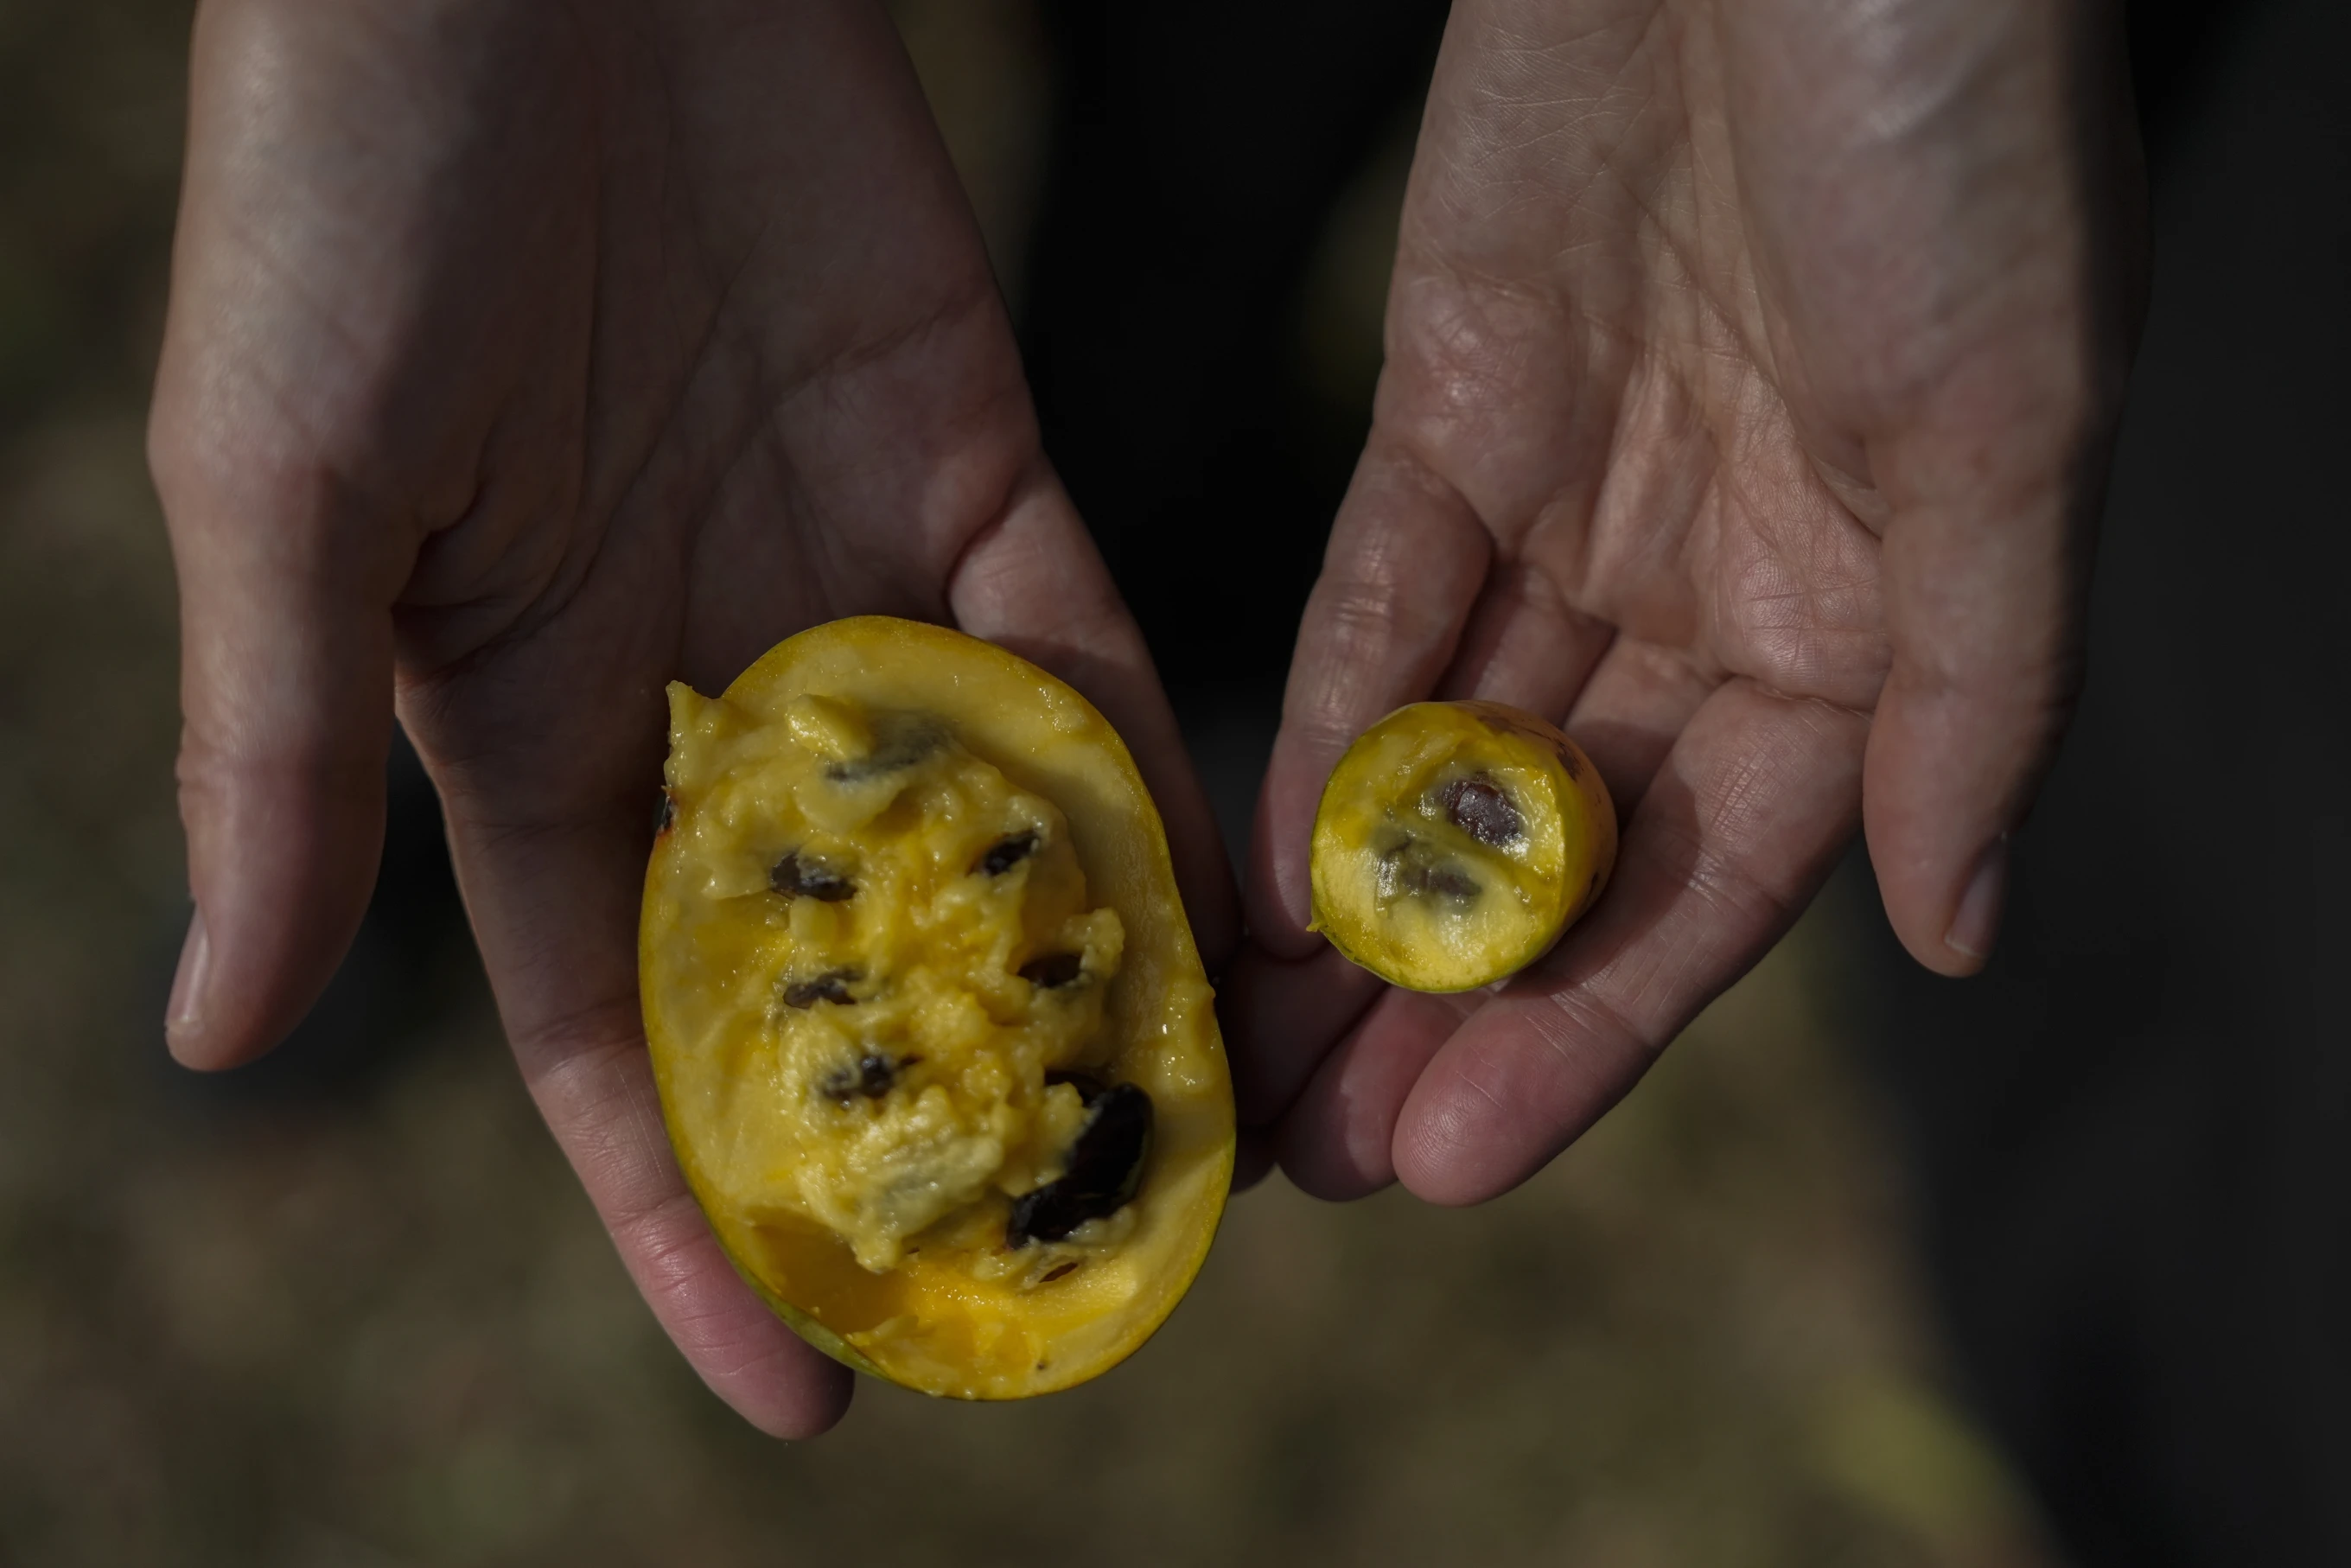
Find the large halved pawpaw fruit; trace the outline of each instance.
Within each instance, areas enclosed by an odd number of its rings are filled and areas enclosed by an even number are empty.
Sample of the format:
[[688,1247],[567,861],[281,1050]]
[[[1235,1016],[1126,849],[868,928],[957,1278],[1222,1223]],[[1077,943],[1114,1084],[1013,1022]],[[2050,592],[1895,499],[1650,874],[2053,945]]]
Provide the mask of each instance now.
[[1607,789],[1590,761],[1562,731],[1534,715],[1488,701],[1415,703],[1387,716],[1356,739],[1332,772],[1318,809],[1311,841],[1311,874],[1315,926],[1347,957],[1395,985],[1427,993],[1468,990],[1502,979],[1542,956],[1603,891],[1614,864],[1617,827]]
[[791,1327],[847,1364],[931,1394],[999,1400],[1058,1390],[1097,1375],[1136,1349],[1173,1309],[1205,1259],[1228,1191],[1236,1134],[1229,1082],[1207,984],[1185,916],[1159,816],[1124,745],[1102,716],[1064,684],[999,648],[936,626],[869,616],[818,626],[778,644],[715,699],[674,684],[664,820],[649,870],[640,939],[644,1020],[668,1127],[688,1182],[734,1263]]

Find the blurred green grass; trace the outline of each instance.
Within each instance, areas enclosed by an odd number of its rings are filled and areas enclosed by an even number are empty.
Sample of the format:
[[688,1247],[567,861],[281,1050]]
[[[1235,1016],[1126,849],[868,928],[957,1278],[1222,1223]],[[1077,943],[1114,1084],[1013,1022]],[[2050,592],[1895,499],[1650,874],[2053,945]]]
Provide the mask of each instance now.
[[[1083,1390],[1023,1406],[961,1407],[868,1385],[839,1434],[797,1447],[756,1438],[704,1392],[654,1330],[516,1082],[477,977],[461,963],[435,979],[395,1051],[330,1094],[220,1093],[165,1064],[156,1019],[185,904],[171,782],[176,654],[169,559],[141,460],[142,401],[160,313],[174,180],[186,7],[141,0],[0,0],[0,1562],[32,1564],[995,1563],[1086,1556],[1118,1562],[2016,1566],[2047,1561],[2005,1476],[1946,1397],[1901,1241],[1901,1197],[1865,1103],[1835,1051],[1835,912],[1823,915],[1706,1017],[1601,1128],[1521,1192],[1474,1212],[1437,1212],[1398,1194],[1332,1208],[1274,1183],[1238,1201],[1197,1290],[1165,1332],[1128,1366]],[[897,8],[1005,271],[1013,276],[1043,131],[1038,28],[1019,0],[910,0]],[[1376,361],[1376,282],[1401,161],[1391,152],[1342,204],[1299,332],[1333,399],[1361,396]]]

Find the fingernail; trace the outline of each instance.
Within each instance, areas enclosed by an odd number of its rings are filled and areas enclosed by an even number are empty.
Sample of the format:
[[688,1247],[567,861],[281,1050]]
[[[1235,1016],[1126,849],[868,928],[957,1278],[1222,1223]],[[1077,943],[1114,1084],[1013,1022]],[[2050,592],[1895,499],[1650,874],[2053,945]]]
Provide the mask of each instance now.
[[1949,948],[1980,962],[1989,956],[1996,936],[2002,911],[2009,864],[2009,838],[2004,832],[1984,850],[1960,900],[1944,942]]
[[204,993],[210,966],[210,947],[202,910],[199,906],[192,916],[166,1010],[166,1042],[175,1047],[201,1029]]

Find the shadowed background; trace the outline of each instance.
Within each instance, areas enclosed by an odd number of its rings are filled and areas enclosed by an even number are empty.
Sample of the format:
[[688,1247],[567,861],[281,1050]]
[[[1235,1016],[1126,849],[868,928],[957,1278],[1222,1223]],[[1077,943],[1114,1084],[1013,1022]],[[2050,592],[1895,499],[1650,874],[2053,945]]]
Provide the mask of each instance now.
[[[1272,1182],[1237,1201],[1198,1287],[1165,1332],[1127,1366],[1081,1391],[1019,1406],[954,1406],[867,1383],[838,1434],[795,1447],[758,1438],[708,1396],[656,1332],[517,1082],[455,901],[429,788],[400,758],[381,883],[356,950],[320,1009],[276,1058],[205,1081],[167,1064],[158,1019],[187,908],[171,779],[177,655],[169,560],[141,451],[177,176],[187,5],[154,0],[0,0],[0,1564],[1014,1563],[1071,1554],[1116,1562],[2011,1567],[2055,1563],[2020,1488],[1969,1419],[1911,1265],[1902,1149],[1934,1145],[1917,1117],[1887,1119],[1846,1046],[1912,1032],[1886,959],[1866,876],[1847,873],[1787,946],[1700,1021],[1632,1099],[1526,1189],[1474,1212],[1437,1212],[1398,1193],[1333,1208]],[[1280,668],[1367,412],[1394,217],[1440,11],[1423,4],[1212,5],[1144,16],[1032,0],[904,0],[895,8],[1019,316],[1050,445],[1134,600],[1237,844],[1278,709]],[[1289,99],[1234,40],[1257,37],[1269,61],[1326,54],[1332,89]],[[1139,55],[1157,62],[1142,89],[1105,89]]]

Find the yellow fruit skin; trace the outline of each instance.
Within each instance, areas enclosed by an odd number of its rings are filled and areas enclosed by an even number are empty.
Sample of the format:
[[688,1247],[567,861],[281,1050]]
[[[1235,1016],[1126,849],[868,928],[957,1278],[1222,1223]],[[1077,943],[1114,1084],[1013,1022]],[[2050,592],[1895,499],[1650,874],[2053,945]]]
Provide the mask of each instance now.
[[721,697],[759,724],[787,725],[790,699],[809,692],[875,709],[913,709],[946,718],[965,747],[1061,809],[1096,901],[1117,910],[1128,931],[1128,960],[1107,991],[1114,1078],[1145,1084],[1160,1112],[1131,1239],[1115,1246],[1090,1297],[1050,1286],[1029,1298],[985,1281],[949,1278],[926,1257],[881,1277],[859,1269],[839,1239],[817,1226],[728,1213],[705,1155],[684,1133],[681,1099],[711,1087],[695,1078],[684,1020],[701,1000],[680,994],[691,972],[682,962],[679,833],[697,804],[672,774],[671,821],[654,844],[640,930],[641,988],[648,1041],[669,1133],[688,1183],[733,1265],[782,1321],[827,1354],[861,1372],[937,1396],[997,1401],[1050,1392],[1093,1378],[1140,1347],[1179,1301],[1207,1255],[1229,1185],[1236,1142],[1230,1085],[1207,979],[1185,917],[1161,821],[1130,756],[1110,724],[1070,686],[1006,651],[946,628],[885,617],[858,617],[815,627],[778,644],[737,680]]
[[[1403,988],[1435,993],[1465,991],[1493,984],[1541,958],[1605,890],[1617,851],[1617,822],[1606,785],[1582,749],[1556,726],[1531,713],[1490,701],[1465,700],[1413,704],[1389,714],[1361,735],[1333,769],[1318,807],[1311,851],[1314,925],[1349,960]],[[1444,839],[1447,831],[1427,822],[1418,800],[1433,778],[1467,769],[1499,769],[1513,780],[1512,796],[1527,818],[1529,849],[1508,855],[1461,839],[1456,847],[1462,862],[1498,870],[1508,894],[1477,928],[1456,933],[1440,919],[1408,920],[1409,902],[1384,895],[1375,905],[1364,890],[1372,838],[1386,831]]]

